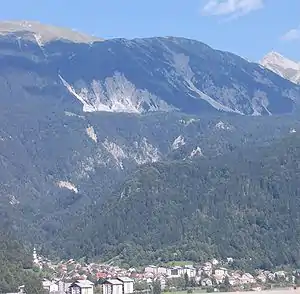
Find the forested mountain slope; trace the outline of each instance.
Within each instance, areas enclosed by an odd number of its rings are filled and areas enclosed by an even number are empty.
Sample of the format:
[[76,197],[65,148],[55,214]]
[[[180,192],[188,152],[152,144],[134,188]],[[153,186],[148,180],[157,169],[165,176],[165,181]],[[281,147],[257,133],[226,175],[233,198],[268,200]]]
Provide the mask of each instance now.
[[16,239],[11,232],[11,226],[4,221],[5,217],[1,212],[0,214],[1,218],[0,231],[0,293],[16,293],[21,285],[24,285],[26,293],[35,294],[44,294],[40,278],[33,270],[32,256],[29,250],[25,249],[24,245],[20,244],[22,243]]
[[[294,133],[267,147],[262,147],[255,150],[251,147],[242,149],[237,152],[206,160],[157,163],[144,166],[135,172],[109,199],[102,207],[96,207],[87,213],[82,223],[82,228],[77,225],[77,230],[82,243],[77,239],[82,249],[88,254],[109,257],[118,256],[132,263],[174,259],[203,260],[209,257],[232,257],[257,267],[265,267],[288,263],[297,263],[300,256],[300,191],[299,187],[300,167],[300,137]],[[72,238],[78,233],[74,231]]]

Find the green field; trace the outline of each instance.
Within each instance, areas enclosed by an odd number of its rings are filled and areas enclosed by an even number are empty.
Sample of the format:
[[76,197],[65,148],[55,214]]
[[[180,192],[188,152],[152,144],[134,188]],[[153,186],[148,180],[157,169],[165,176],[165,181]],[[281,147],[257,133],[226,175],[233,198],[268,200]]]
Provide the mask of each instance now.
[[192,261],[171,261],[162,265],[167,266],[180,266],[189,265],[195,263]]

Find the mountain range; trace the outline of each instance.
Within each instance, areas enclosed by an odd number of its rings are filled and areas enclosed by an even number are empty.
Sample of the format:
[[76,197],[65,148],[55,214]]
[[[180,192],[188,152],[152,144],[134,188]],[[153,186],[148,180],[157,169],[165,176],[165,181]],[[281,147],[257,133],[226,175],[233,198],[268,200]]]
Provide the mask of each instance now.
[[[264,187],[258,189],[255,174],[261,172],[268,187],[275,178],[283,176],[284,172],[278,167],[285,166],[284,151],[291,150],[291,159],[297,159],[299,120],[300,86],[286,76],[272,70],[278,60],[274,58],[260,64],[248,61],[232,53],[216,50],[198,41],[183,38],[163,37],[105,40],[69,30],[27,21],[0,23],[0,84],[1,94],[0,121],[0,215],[11,223],[11,227],[20,239],[35,245],[46,254],[64,257],[88,257],[112,258],[117,256],[121,260],[133,263],[158,261],[162,254],[166,260],[185,258],[214,255],[224,257],[226,250],[239,259],[243,250],[248,250],[246,256],[254,256],[254,251],[247,247],[248,242],[219,243],[225,238],[214,226],[224,221],[225,216],[230,216],[232,226],[228,232],[232,235],[239,226],[246,230],[248,222],[235,222],[234,211],[240,209],[240,217],[249,209],[259,209],[253,205],[238,205],[238,196],[246,187],[241,185],[235,190],[235,181],[228,179],[228,190],[215,190],[214,201],[229,202],[226,214],[219,205],[195,205],[200,201],[208,201],[209,192],[224,184],[222,165],[229,165],[233,176],[238,177],[240,170],[234,166],[240,161],[235,154],[242,154],[244,170],[249,168],[248,156],[256,149],[264,150],[256,154],[253,170],[245,176],[245,183],[256,191],[255,197],[248,191],[247,202],[259,201],[265,193],[274,193]],[[264,244],[261,235],[274,229],[274,225],[265,225],[284,209],[277,203],[253,233],[258,245]],[[268,254],[265,263],[293,263],[292,246],[286,240],[286,257]],[[184,233],[174,230],[180,221],[198,223],[206,219],[201,225],[207,232],[203,235],[183,223]],[[285,173],[294,181],[296,167],[288,162]],[[262,217],[269,207],[264,199],[262,208],[250,217]],[[278,171],[272,178],[259,162]],[[258,252],[256,261],[267,252],[267,248]],[[148,221],[144,222],[139,216],[149,215]],[[273,161],[277,154],[284,162]],[[199,187],[195,180],[199,177],[203,186]],[[159,219],[166,225],[164,231],[159,224]],[[272,235],[272,242],[282,228]],[[290,193],[285,185],[282,193]],[[189,204],[200,212],[191,211]],[[187,209],[187,213],[181,214],[180,209]],[[140,231],[149,232],[148,238]],[[189,190],[195,186],[195,195]],[[296,220],[289,219],[290,223],[297,224]],[[209,172],[214,165],[219,168]],[[141,225],[140,230],[136,230],[137,223]],[[179,185],[172,183],[173,177]],[[177,199],[181,194],[184,201]],[[218,215],[218,222],[212,222]]]

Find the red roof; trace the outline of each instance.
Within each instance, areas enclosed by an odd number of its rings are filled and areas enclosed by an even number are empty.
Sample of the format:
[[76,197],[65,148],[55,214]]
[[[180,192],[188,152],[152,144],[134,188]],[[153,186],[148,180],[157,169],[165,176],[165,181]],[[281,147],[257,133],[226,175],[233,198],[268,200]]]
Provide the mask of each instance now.
[[107,278],[107,273],[99,272],[96,274],[96,276],[98,279],[103,278]]

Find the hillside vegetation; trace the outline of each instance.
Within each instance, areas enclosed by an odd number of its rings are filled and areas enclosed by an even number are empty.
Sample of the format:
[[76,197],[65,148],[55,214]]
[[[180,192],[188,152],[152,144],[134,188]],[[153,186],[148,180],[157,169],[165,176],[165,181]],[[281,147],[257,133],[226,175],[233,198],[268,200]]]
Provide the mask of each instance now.
[[[20,241],[16,240],[14,236],[10,233],[11,229],[9,227],[7,223],[1,223],[0,226],[0,293],[7,293],[18,292],[18,286],[25,285],[25,289],[26,293],[31,294],[40,294],[44,293],[38,274],[33,271],[32,256],[24,247]],[[2,222],[4,219],[4,215],[0,214]]]
[[116,256],[132,264],[183,259],[197,261],[204,260],[209,257],[233,257],[242,263],[265,268],[282,264],[297,264],[300,257],[300,191],[298,183],[300,174],[300,137],[293,134],[278,142],[274,142],[270,146],[258,148],[254,151],[251,147],[241,149],[237,152],[209,159],[201,159],[197,161],[162,162],[144,166],[131,175],[121,187],[115,191],[104,205],[91,208],[77,224],[73,232],[72,241],[66,244],[73,247],[78,247],[87,255],[109,258]]

